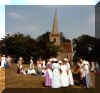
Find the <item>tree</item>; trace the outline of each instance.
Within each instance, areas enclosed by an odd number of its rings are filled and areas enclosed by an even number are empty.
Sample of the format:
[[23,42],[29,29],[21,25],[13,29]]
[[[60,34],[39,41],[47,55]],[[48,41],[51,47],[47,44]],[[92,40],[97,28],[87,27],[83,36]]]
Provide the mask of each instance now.
[[38,45],[40,50],[40,54],[41,54],[43,58],[50,58],[52,56],[57,56],[58,52],[59,50],[60,52],[60,47],[53,44],[55,43],[51,42],[50,42],[49,38],[50,32],[46,32],[46,33],[42,35],[37,38],[37,41],[39,45]]
[[79,57],[80,58],[81,58],[89,60],[89,61],[96,60],[96,50],[95,52],[96,48],[95,46],[96,44],[96,39],[93,37],[87,35],[83,35],[75,39],[73,39],[73,44],[74,56],[74,60],[77,61]]
[[19,33],[11,35],[7,35],[0,43],[1,44],[0,51],[1,53],[11,55],[16,58],[19,58],[21,55],[25,60],[25,62],[29,60],[32,55],[34,58],[34,60],[37,60],[39,57],[46,58],[46,59],[51,57],[52,56],[57,56],[57,54],[60,49],[59,47],[54,45],[53,43],[49,41],[49,35],[50,33],[48,32],[46,33],[45,33],[37,38],[36,40],[32,38],[28,35],[29,36],[24,36],[23,34]]

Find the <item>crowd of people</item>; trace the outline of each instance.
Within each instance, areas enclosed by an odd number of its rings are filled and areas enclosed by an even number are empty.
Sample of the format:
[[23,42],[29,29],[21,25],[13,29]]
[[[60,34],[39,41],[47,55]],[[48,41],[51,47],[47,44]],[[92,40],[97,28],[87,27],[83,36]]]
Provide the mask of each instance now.
[[[69,61],[68,58],[63,58],[63,60],[59,60],[56,58],[51,58],[46,61],[47,60],[43,60],[40,58],[38,59],[36,63],[35,64],[32,57],[30,60],[30,62],[29,67],[25,68],[23,65],[24,61],[25,60],[21,57],[20,56],[17,62],[17,72],[18,74],[29,75],[27,74],[34,75],[40,75],[40,76],[45,78],[44,83],[45,87],[57,88],[64,87],[74,86],[76,82],[74,81],[78,81],[80,86],[81,84],[83,87],[90,88],[91,86],[91,78],[90,71],[95,71],[94,61],[90,66],[90,63],[88,61],[81,59],[80,59],[78,63],[73,66],[73,67],[71,66]],[[12,64],[12,57],[4,55],[3,55],[1,56],[0,57],[0,68],[11,68]]]
[[55,88],[66,87],[75,85],[74,84],[74,82],[71,68],[69,62],[67,58],[63,58],[65,59],[63,61],[59,60],[59,62],[56,58],[52,58],[52,60],[51,58],[47,64],[46,69],[45,82],[45,86]]
[[[18,71],[16,72],[21,73],[25,75],[29,74],[34,75],[39,75],[43,77],[45,77],[45,79],[44,83],[46,87],[58,88],[63,87],[67,87],[72,86],[76,83],[74,81],[75,79],[79,81],[79,84],[85,86],[83,87],[90,88],[91,86],[91,82],[90,71],[90,65],[88,61],[80,59],[80,60],[73,68],[75,69],[72,69],[69,61],[68,58],[64,58],[63,60],[59,60],[56,58],[50,58],[46,63],[46,61],[41,59],[41,57],[38,61],[37,59],[37,66],[36,64],[37,71],[35,68],[34,64],[33,59],[30,59],[30,68],[28,69],[23,68],[22,62],[23,64],[23,59],[21,56],[18,61],[17,68],[18,66]],[[95,69],[95,67],[93,67],[91,68],[93,72],[93,68]]]

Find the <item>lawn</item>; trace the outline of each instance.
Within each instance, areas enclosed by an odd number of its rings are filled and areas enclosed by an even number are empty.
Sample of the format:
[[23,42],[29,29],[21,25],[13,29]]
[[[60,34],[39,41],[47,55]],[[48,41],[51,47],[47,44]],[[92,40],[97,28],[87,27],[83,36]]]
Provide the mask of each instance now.
[[[44,78],[39,76],[40,75],[35,76],[31,75],[27,75],[17,74],[16,71],[16,64],[13,64],[12,69],[7,69],[6,72],[6,83],[5,81],[6,88],[46,88],[43,86]],[[74,85],[76,86],[70,87],[73,88],[80,88],[82,87],[78,86]],[[29,65],[24,65],[25,68],[29,68]],[[94,79],[94,74],[91,74],[93,79]],[[35,68],[37,71],[36,67],[35,65]],[[94,83],[94,80],[93,81]]]

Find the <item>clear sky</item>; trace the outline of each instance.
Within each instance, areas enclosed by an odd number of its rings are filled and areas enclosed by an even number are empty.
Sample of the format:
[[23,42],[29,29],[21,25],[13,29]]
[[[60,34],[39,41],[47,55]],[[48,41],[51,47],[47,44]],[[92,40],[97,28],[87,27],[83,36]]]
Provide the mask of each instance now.
[[[96,5],[96,3],[100,1],[100,0],[76,0],[78,1],[74,0],[47,0],[49,1],[45,0],[0,0],[0,39],[5,33],[5,5],[31,5],[29,4],[34,5],[39,5],[37,4],[42,5]],[[59,10],[58,9],[59,12],[58,13],[61,11]]]
[[44,6],[26,5],[22,6],[22,5],[19,6],[11,5],[7,6],[6,5],[5,16],[5,29],[6,33],[8,33],[12,34],[17,32],[24,33],[26,35],[30,35],[34,38],[35,38],[44,33],[48,31],[52,32],[52,26],[53,22],[54,12],[55,8],[57,8],[58,22],[59,32],[63,32],[65,37],[71,39],[79,36],[83,34],[87,34],[93,36],[95,35],[95,10],[94,6],[61,6]]

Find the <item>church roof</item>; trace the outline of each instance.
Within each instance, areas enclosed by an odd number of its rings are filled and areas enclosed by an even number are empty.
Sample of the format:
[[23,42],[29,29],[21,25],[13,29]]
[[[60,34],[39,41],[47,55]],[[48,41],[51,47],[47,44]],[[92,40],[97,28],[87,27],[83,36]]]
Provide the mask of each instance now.
[[71,53],[72,53],[72,43],[70,42],[63,42],[65,43],[61,43],[61,47],[63,47],[66,52]]

